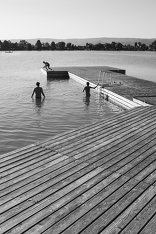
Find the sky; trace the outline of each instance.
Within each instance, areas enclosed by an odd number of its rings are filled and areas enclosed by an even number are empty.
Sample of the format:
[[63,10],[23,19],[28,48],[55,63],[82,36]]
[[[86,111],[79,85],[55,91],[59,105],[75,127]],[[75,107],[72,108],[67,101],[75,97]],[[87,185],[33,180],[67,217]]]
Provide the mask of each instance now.
[[156,38],[156,0],[0,0],[0,40],[22,39],[43,38],[63,39],[74,38],[95,38],[104,37],[127,38]]

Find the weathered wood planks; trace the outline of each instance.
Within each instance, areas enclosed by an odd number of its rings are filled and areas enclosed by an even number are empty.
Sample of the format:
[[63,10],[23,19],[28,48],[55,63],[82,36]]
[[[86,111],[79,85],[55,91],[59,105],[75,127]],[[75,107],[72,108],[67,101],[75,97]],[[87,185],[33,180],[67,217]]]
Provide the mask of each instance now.
[[124,233],[155,233],[156,201],[156,107],[140,107],[112,117],[56,136],[29,146],[0,156],[0,233],[46,233],[64,233],[68,234],[79,233],[101,233],[105,234]]

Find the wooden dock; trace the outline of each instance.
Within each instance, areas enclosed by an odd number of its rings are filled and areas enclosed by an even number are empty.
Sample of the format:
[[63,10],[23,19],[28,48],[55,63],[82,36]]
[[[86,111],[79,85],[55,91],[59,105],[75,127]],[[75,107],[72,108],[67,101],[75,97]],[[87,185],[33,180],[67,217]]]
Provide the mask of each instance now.
[[[112,72],[112,82],[114,85],[105,87],[107,90],[117,94],[127,99],[132,100],[134,98],[152,105],[156,105],[156,83],[151,81],[148,81],[148,77],[147,76],[147,80],[145,80],[130,76],[126,75],[126,71],[122,69],[105,66],[84,66],[86,67],[80,66],[74,67],[54,67],[54,70],[61,71],[67,71],[94,83],[96,84],[98,82],[99,76],[99,72],[101,71],[105,72],[110,71]],[[117,85],[120,84],[122,85]]]
[[18,234],[22,233],[29,234],[35,234],[39,233],[50,234],[64,233],[65,234],[76,234],[80,233],[87,234],[129,234],[155,234],[156,232],[156,106],[138,107],[104,120],[56,136],[49,139],[0,156],[0,234]]

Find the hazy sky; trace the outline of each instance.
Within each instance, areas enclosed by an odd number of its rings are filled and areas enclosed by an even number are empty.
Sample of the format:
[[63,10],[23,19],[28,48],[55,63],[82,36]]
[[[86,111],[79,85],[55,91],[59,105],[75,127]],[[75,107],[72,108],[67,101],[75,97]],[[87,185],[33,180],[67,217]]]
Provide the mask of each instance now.
[[38,38],[53,38],[57,39],[74,38],[107,37],[121,37],[156,38],[156,0],[0,0],[0,40],[17,38],[21,39]]

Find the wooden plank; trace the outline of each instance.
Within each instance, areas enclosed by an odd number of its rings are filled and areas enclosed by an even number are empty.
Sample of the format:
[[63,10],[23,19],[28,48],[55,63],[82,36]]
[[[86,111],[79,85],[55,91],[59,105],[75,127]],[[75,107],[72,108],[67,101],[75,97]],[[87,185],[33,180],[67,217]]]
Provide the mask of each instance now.
[[[62,156],[62,157],[55,160],[51,160],[50,156],[45,159],[40,161],[40,160],[35,164],[29,163],[30,165],[25,164],[25,165],[17,170],[17,168],[12,171],[7,171],[3,172],[3,176],[1,173],[0,183],[3,183],[7,181],[8,180],[18,177],[17,181],[18,179],[19,181],[19,177],[23,175],[27,177],[40,171],[41,170],[45,170],[45,169],[58,164],[60,165],[60,162],[66,161],[66,163],[70,162],[70,158],[69,160],[67,156]],[[46,156],[48,156],[47,153]]]
[[146,225],[140,232],[140,234],[155,234],[156,232],[156,214],[154,214],[154,215],[151,219]]
[[[85,202],[89,202],[89,199],[93,197],[98,193],[98,191],[106,197],[108,196],[114,191],[121,185],[124,184],[127,179],[128,178],[120,178],[118,182],[118,184],[116,180],[110,185],[109,184],[109,180],[111,183],[111,177],[114,179],[112,180],[114,180],[116,176],[114,178],[111,176],[110,178],[101,182],[100,185],[97,186],[92,188],[88,191],[75,199],[70,201],[69,203],[62,207],[62,209],[59,209],[49,217],[50,216],[46,216],[49,215],[46,210],[41,214],[45,215],[45,220],[43,224],[41,221],[36,225],[25,233],[37,233],[38,230],[40,232],[45,230],[54,224],[61,219],[63,224],[64,220],[63,218],[71,212],[73,211],[80,206],[82,206]],[[53,230],[55,231],[51,233],[55,233],[56,229]],[[102,189],[102,187],[105,187],[105,189]],[[107,185],[109,185],[109,187],[108,189]],[[96,203],[97,201],[98,197],[97,199],[96,197]],[[101,198],[99,194],[100,200]],[[55,208],[55,204],[53,204],[54,206]],[[75,217],[74,215],[73,218]],[[101,190],[100,188],[101,186]]]
[[[119,156],[121,157],[121,155]],[[88,165],[87,163],[86,165]],[[150,146],[150,145],[149,144],[149,146]],[[144,149],[145,151],[145,148]],[[125,156],[125,153],[124,154]],[[109,157],[109,159],[110,159],[110,158]],[[121,159],[122,158],[120,158],[120,159]],[[118,159],[117,158],[117,160],[118,160]],[[105,162],[106,162],[106,161],[105,160]],[[92,161],[92,163],[93,163],[93,162]]]
[[[121,123],[115,125],[109,129],[103,129],[102,127],[97,131],[96,129],[96,132],[92,132],[92,134],[87,134],[83,135],[83,140],[81,136],[80,140],[79,138],[74,139],[74,141],[70,141],[70,146],[68,141],[66,144],[61,144],[61,149],[65,154],[69,151],[66,152],[65,150],[69,148],[69,149],[74,146],[74,150],[78,144],[78,147],[82,141],[82,146],[86,144],[86,140],[88,145],[95,141],[96,141],[99,139],[103,139],[103,141],[108,138],[108,139],[112,138],[113,134],[112,136],[113,133],[118,134],[120,134],[119,130],[120,131],[125,131],[125,127],[127,131],[130,127],[131,129],[136,126],[139,128],[139,124],[144,125],[145,125],[147,120],[151,121],[151,117],[153,117],[153,121],[155,120],[155,116],[150,116],[148,117],[146,116],[142,118],[141,117],[140,115],[139,121],[132,121],[134,120],[127,122],[128,121],[122,123],[122,127],[121,124]],[[51,147],[55,150],[57,150],[60,148],[58,144],[57,146],[55,145],[50,145],[50,147],[53,146]]]
[[[114,129],[114,132],[116,132],[116,135],[118,133],[118,129],[115,128],[115,125],[113,129]],[[120,129],[123,129],[125,127],[125,125],[119,127]],[[107,131],[105,131],[105,129],[103,130],[105,134],[109,136],[107,133]],[[142,122],[140,122],[141,123],[141,125],[144,125],[145,124],[145,122],[143,123],[143,121]],[[127,125],[129,125],[129,129],[131,124],[131,123],[127,123]],[[76,139],[77,140],[77,145],[79,143],[79,139]],[[135,125],[139,125],[139,122],[138,123],[136,122],[136,124],[134,123]],[[54,147],[54,145],[50,145],[50,147]],[[151,119],[150,119],[151,117],[149,117],[149,121],[151,121]],[[91,137],[94,134],[92,133]],[[69,142],[66,143],[69,144]],[[54,149],[57,149],[57,148],[54,148]],[[145,119],[147,119],[147,117]],[[110,132],[111,130],[109,130]],[[138,127],[139,128],[139,126]],[[112,131],[113,132],[113,130]],[[140,117],[141,118],[141,117]],[[121,125],[121,124],[120,124]],[[102,129],[102,128],[101,128]],[[100,135],[100,134],[99,134]],[[84,137],[85,137],[85,136]],[[99,136],[100,137],[100,136]],[[60,143],[61,144],[61,143]]]
[[[140,232],[141,230],[148,222],[153,216],[155,214],[156,208],[156,195],[141,211],[128,225],[124,228],[124,230],[119,233],[124,234],[130,233],[132,234]],[[153,190],[156,190],[156,186],[153,186]],[[154,193],[155,195],[156,193],[156,192]],[[149,233],[151,234],[150,231]]]
[[[43,144],[42,145],[42,146],[46,146],[48,145],[48,141],[52,146],[54,146],[62,144],[62,139],[63,141],[63,143],[70,140],[70,141],[75,138],[84,136],[84,133],[88,134],[88,133],[92,134],[94,132],[92,131],[97,131],[98,127],[100,130],[101,128],[110,129],[112,126],[113,123],[114,127],[117,123],[121,123],[120,124],[124,121],[127,122],[131,120],[132,118],[131,114],[128,119],[128,116],[125,116],[124,120],[122,117],[123,116],[117,115],[115,119],[108,121],[101,121],[92,125],[84,127],[82,128],[84,129],[80,129],[75,132],[75,131],[71,133],[68,139],[67,135],[63,136],[58,138],[58,140],[57,142],[55,138],[53,143],[53,141],[54,140],[50,139]],[[139,112],[139,116],[148,114],[149,113],[148,111],[144,111],[140,113]],[[138,114],[136,112],[134,116],[134,118],[138,118]],[[151,114],[155,112],[155,110],[151,110],[150,113],[152,113]],[[54,145],[51,144],[55,143],[54,144]]]
[[91,153],[96,150],[97,150],[103,146],[104,147],[105,147],[112,144],[113,146],[114,141],[118,140],[119,139],[123,139],[129,134],[137,135],[138,134],[146,128],[146,126],[143,127],[135,130],[130,128],[129,131],[125,132],[127,131],[122,131],[122,133],[120,134],[116,134],[118,135],[112,136],[112,138],[110,140],[104,141],[104,139],[100,139],[100,140],[95,142],[97,143],[90,148],[87,144],[87,146],[81,149],[78,150],[80,151],[74,151],[74,154],[73,151],[68,153],[66,152],[65,156],[66,155],[70,156],[68,157],[74,156],[75,158],[79,158],[83,156],[85,156],[83,155],[87,153]]
[[13,159],[2,162],[1,163],[0,169],[0,173],[5,172],[3,171],[9,170],[16,167],[21,166],[21,165],[26,163],[30,161],[34,163],[37,161],[38,161],[39,156],[41,160],[42,156],[44,157],[45,154],[49,154],[49,155],[53,153],[55,155],[56,153],[49,150],[45,150],[45,149],[40,148],[36,150],[35,150],[30,153],[22,155],[22,157],[18,158],[13,158]]
[[[135,183],[131,181],[131,183],[128,183],[120,188],[114,193],[113,193],[107,197],[106,198],[102,192],[97,194],[91,199],[90,199],[86,202],[80,206],[68,215],[63,218],[58,222],[52,226],[49,222],[50,226],[45,232],[46,234],[53,233],[58,233],[62,232],[70,234],[71,233],[78,233],[84,229],[88,224],[92,224],[87,228],[85,233],[98,233],[95,230],[96,225],[93,225],[92,226],[93,221],[94,220],[102,213],[110,208],[115,203],[119,200],[120,206],[120,208],[124,206],[129,203],[133,199],[141,193],[147,186],[142,184],[137,186],[137,190],[132,189]],[[124,194],[131,190],[131,195],[127,196]],[[105,216],[105,222],[109,220],[110,222],[110,217]],[[104,220],[101,222],[101,226],[103,224]],[[117,209],[118,206],[116,204],[115,208]],[[123,198],[121,203],[121,200],[122,196]],[[100,223],[98,223],[97,226],[99,226]],[[91,225],[92,227],[90,228]]]
[[[99,173],[95,176],[90,179],[80,186],[75,189],[70,191],[69,193],[67,192],[62,195],[62,191],[58,191],[57,194],[57,196],[53,196],[53,194],[50,198],[50,194],[47,194],[47,196],[48,200],[45,200],[45,203],[48,203],[44,205],[47,211],[46,205],[51,209],[51,207],[55,208],[56,210],[60,208],[63,204],[59,201],[63,200],[65,204],[69,202],[83,193],[87,194],[86,195],[85,194],[86,200],[88,196],[92,196],[98,191],[99,191],[108,185],[109,182],[116,180],[117,177],[120,177],[120,175],[116,173],[113,174],[104,180],[103,179],[106,174],[103,170],[102,173]],[[39,204],[43,206],[43,201],[41,199],[41,202],[37,204],[38,205],[33,204],[33,208],[30,206],[26,206],[28,205],[27,201],[24,203],[22,203],[22,208],[21,206],[17,207],[15,207],[12,209],[12,213],[11,215],[9,211],[3,213],[3,217],[1,217],[1,222],[5,221],[10,218],[11,218],[13,213],[15,215],[19,214],[19,216],[23,214],[19,212],[24,211],[26,207],[30,207],[27,212],[29,214],[33,213],[35,209]],[[125,178],[127,181],[127,178],[126,177],[121,179],[122,184],[125,183]],[[116,186],[114,185],[112,188],[114,192],[114,190]],[[35,200],[35,197],[33,197],[33,200]],[[43,209],[41,213],[42,215],[43,211]],[[57,204],[55,207],[55,203]],[[65,191],[65,189],[62,190]],[[94,185],[95,187],[92,186]],[[49,200],[49,204],[48,202]]]
[[[143,208],[150,202],[151,205],[152,204],[154,199],[155,202],[156,197],[154,197],[156,194],[156,188],[153,186],[152,186],[147,190],[140,196],[139,196],[137,200],[135,201],[120,215],[107,227],[101,232],[99,233],[104,234],[115,234],[122,233],[121,230],[123,230],[131,221],[134,223],[133,219],[141,212],[142,212]],[[133,227],[132,229],[126,232],[127,233],[131,232],[131,230],[133,234]],[[152,203],[149,201],[153,198]],[[140,223],[144,223],[142,221],[142,219]],[[138,233],[136,231],[136,229],[134,233]],[[145,221],[148,222],[148,220]]]
[[149,183],[151,180],[156,181],[156,168],[154,171],[150,173],[150,174],[145,180],[146,183]]
[[[156,108],[151,107],[139,112],[128,113],[128,119],[125,114],[121,120],[119,116],[108,121],[102,121],[93,127],[89,126],[89,132],[87,132],[88,126],[72,132],[63,135],[44,142],[43,145],[36,145],[35,153],[29,151],[29,147],[12,154],[7,154],[7,160],[1,156],[1,175],[0,182],[2,186],[0,189],[0,222],[2,227],[0,233],[8,232],[9,233],[58,233],[62,231],[66,232],[70,230],[78,232],[83,230],[85,232],[97,230],[98,232],[109,226],[115,228],[109,230],[116,231],[120,231],[126,228],[135,220],[135,216],[142,217],[145,205],[147,209],[155,194],[155,187],[149,186],[156,181],[156,162],[155,158],[156,144],[156,137],[155,133],[156,127]],[[148,223],[154,216],[154,210],[148,216]],[[141,231],[146,225],[146,223],[142,223],[139,230]],[[58,146],[59,138],[61,143]],[[123,225],[121,229],[121,222]]]
[[[155,148],[154,151],[151,149],[148,150],[148,151],[144,153],[145,157],[140,163],[139,159],[140,160],[139,156],[136,161],[136,166],[134,167],[126,173],[126,176],[130,177],[136,173],[137,173],[137,172],[139,169],[144,167],[149,164],[150,161],[151,166],[153,169],[153,171],[150,167],[150,171],[151,169],[153,172],[154,168],[154,164],[156,167],[155,162],[155,158],[154,156],[156,152]],[[137,177],[138,180],[140,176],[140,178],[143,178],[144,177],[144,173],[145,173],[149,172],[148,171],[147,169],[149,168],[146,168],[146,171],[143,173],[140,173]],[[138,162],[139,160],[139,164]]]
[[8,159],[10,159],[17,156],[23,155],[24,153],[28,153],[33,151],[34,150],[38,149],[38,145],[37,147],[35,144],[30,144],[32,145],[29,145],[25,147],[23,147],[13,151],[0,155],[0,160],[2,161]]
[[[56,183],[67,177],[64,176],[68,176],[70,175],[68,171],[67,173],[60,177],[61,178],[55,177],[54,179],[54,174],[56,177],[56,173],[55,173],[48,175],[47,174],[47,179],[46,178],[46,176],[38,180],[39,181],[35,180],[34,182],[30,183],[26,186],[25,181],[18,184],[18,186],[14,184],[12,187],[13,188],[6,188],[1,191],[0,196],[5,195],[5,200],[2,201],[5,202],[9,199],[10,196],[12,199],[18,195],[27,191],[34,188],[35,185],[35,187],[44,183],[42,190],[44,190],[46,185],[46,180],[47,180],[49,186],[49,184],[48,180],[52,177],[55,183]],[[92,167],[87,166],[89,167],[86,170],[85,168],[85,172],[87,172],[89,168],[100,166],[102,166],[104,170],[105,169],[110,166],[112,167],[115,162],[109,163],[105,163],[105,160],[101,160],[91,165]],[[85,167],[89,164],[83,164],[83,165],[81,168],[79,165],[78,169],[82,169],[85,165]],[[73,172],[75,171],[71,170],[70,169],[71,176],[72,174],[72,180],[74,177]],[[122,164],[127,164],[127,160]],[[144,152],[145,148],[144,149],[143,147],[142,152]],[[9,196],[6,195],[9,191]],[[22,190],[21,191],[20,186],[22,186]],[[53,184],[51,179],[50,183]],[[11,191],[14,191],[14,190],[16,191],[11,193]],[[104,166],[101,165],[104,163]],[[68,181],[69,182],[70,182],[69,178]],[[48,196],[48,192],[47,190],[47,194]],[[118,161],[118,160],[119,159],[115,160]],[[120,166],[121,168],[121,163]],[[75,170],[77,171],[76,168]],[[16,189],[19,188],[18,190]],[[37,189],[35,192],[36,193]],[[141,154],[141,151],[140,152]]]
[[[122,158],[120,154],[122,153],[121,152],[120,150],[119,154],[120,152],[119,157],[120,155],[120,160]],[[116,151],[114,155],[117,156],[117,152]],[[89,160],[91,156],[92,155],[89,155]],[[117,147],[115,150],[117,150],[119,148]],[[124,150],[124,156],[125,154],[125,148]],[[111,159],[109,155],[109,161]],[[88,161],[86,165],[88,165],[89,161]],[[152,140],[150,137],[150,141]],[[150,143],[148,146],[150,147]],[[108,154],[109,152],[107,148]],[[105,158],[106,160],[106,156],[105,154]],[[129,152],[130,151],[126,152],[129,153]],[[137,144],[138,146],[138,141]],[[117,158],[116,160],[118,160]],[[149,128],[149,130],[150,130],[150,129]],[[147,135],[147,137],[148,137],[148,136]],[[130,142],[129,141],[129,143],[130,143]],[[151,143],[152,143],[153,142],[151,142]],[[112,147],[111,148],[112,150]],[[145,151],[145,148],[144,149]],[[129,150],[129,149],[128,148],[128,150]],[[112,156],[113,156],[113,155],[112,154]],[[97,160],[97,157],[96,158]],[[92,162],[93,164],[93,161]],[[106,162],[106,161],[105,160],[105,162]],[[32,175],[31,174],[31,176],[32,176]],[[15,181],[14,180],[14,182],[15,182]],[[15,186],[15,185],[14,184],[14,186]]]
[[[66,190],[66,193],[72,189],[73,189],[79,186],[84,183],[88,180],[93,177],[97,174],[101,172],[103,170],[100,168],[96,168],[95,170],[89,173],[84,176],[80,177],[82,178],[77,180],[76,181],[61,191],[64,195]],[[20,223],[23,217],[20,213],[18,217],[16,216],[15,218],[15,216],[11,219],[2,224],[1,225],[1,229],[2,233],[5,232],[19,223]],[[31,207],[31,211],[27,212],[27,216],[25,213],[24,215],[24,219],[28,218],[32,213],[36,213],[36,211],[42,209],[44,209],[42,208],[48,205],[44,203],[46,202],[44,201],[45,202],[41,202],[40,207],[41,205],[40,209],[38,207],[38,205],[36,205],[36,209],[35,209]],[[0,207],[0,211],[1,209],[3,213],[6,207],[8,209],[10,208],[10,204],[9,202],[8,207],[6,204]],[[47,203],[51,204],[51,199],[47,199]],[[33,205],[34,203],[34,202],[30,200],[29,200]],[[17,227],[14,228],[16,229],[15,233],[17,233]],[[55,199],[57,200],[58,198],[56,195]],[[22,230],[23,232],[23,227]],[[59,192],[60,194],[60,191]],[[18,201],[17,202],[18,204]]]
[[[146,188],[142,185],[140,184],[135,187],[128,193],[124,195],[121,199],[118,198],[121,198],[118,196],[114,198],[119,199],[113,206],[110,206],[110,204],[106,202],[106,201],[97,206],[96,209],[92,210],[92,212],[88,213],[80,219],[77,222],[77,227],[75,222],[72,227],[71,227],[62,233],[74,233],[74,229],[71,231],[69,231],[74,225],[76,229],[77,234],[80,230],[82,234],[83,233],[99,233],[107,227],[107,225],[113,221],[116,216],[117,218],[119,214],[134,201],[139,197]],[[107,208],[107,204],[109,204],[110,208],[110,209]],[[147,194],[148,193],[153,187],[149,189],[148,190]],[[111,196],[108,198],[111,199]],[[112,197],[113,201],[115,200]],[[130,232],[126,232],[124,233],[128,233]],[[90,224],[89,226],[87,225]]]
[[[106,145],[106,144],[110,144],[114,139],[115,141],[115,138],[119,138],[126,135],[128,133],[124,131],[126,130],[121,131],[123,132],[120,136],[119,133],[121,132],[117,131],[116,134],[116,135],[113,139],[113,135],[107,137],[106,140],[107,140],[106,142],[104,141],[105,139],[102,135],[102,137],[100,136],[101,137],[97,137],[101,139],[99,141],[95,141],[98,138],[93,139],[92,142],[93,140],[93,146],[95,146],[95,144],[97,145],[102,142]],[[73,151],[70,145],[69,150],[69,151],[62,152],[63,150],[64,149],[59,150],[59,152],[69,156],[73,156],[79,152],[77,150]],[[90,146],[89,144],[86,145],[85,143],[83,144],[87,146],[84,148],[82,148],[82,151],[86,151],[89,148],[90,149],[89,145]],[[128,129],[130,129],[129,132],[131,132],[134,130],[132,129],[131,129],[130,125]],[[139,128],[138,129],[142,126],[138,126],[138,124],[135,125]],[[142,125],[144,126],[146,123],[145,121]],[[151,121],[150,119],[149,122]],[[133,126],[132,124],[131,126]],[[95,142],[94,144],[94,140]],[[71,150],[71,154],[70,152]]]
[[[70,177],[61,178],[64,180],[58,180],[58,178],[50,179],[44,182],[43,180],[42,182],[42,186],[37,186],[41,184],[35,180],[35,181],[32,185],[32,186],[28,185],[28,189],[26,185],[26,191],[24,194],[24,190],[25,188],[23,186],[22,194],[17,194],[22,192],[20,190],[20,189],[9,193],[9,194],[1,198],[0,203],[1,207],[0,208],[2,212],[3,208],[3,204],[2,206],[3,203],[5,208],[7,206],[6,202],[10,201],[8,206],[12,206],[11,204],[13,203],[13,207],[16,203],[18,204],[24,200],[28,199],[28,198],[33,196],[43,191],[43,193],[46,189],[50,188],[49,190],[50,194],[55,192],[61,188],[68,185],[86,174],[91,173],[96,167],[93,165],[87,165],[89,166],[85,168],[81,168],[81,169],[78,174],[77,172],[73,173]],[[46,191],[46,196],[48,195],[48,191]],[[36,184],[36,187],[34,187],[33,184]],[[103,170],[101,167],[101,171]],[[20,197],[17,196],[20,195]],[[27,192],[27,197],[26,195]],[[53,189],[52,187],[53,185]]]
[[[7,157],[4,158],[7,160]],[[11,160],[10,162],[12,162]],[[8,163],[8,162],[7,161],[7,163]]]
[[[11,174],[17,171],[18,173],[18,171],[23,169],[27,167],[28,169],[28,167],[32,169],[37,167],[41,164],[46,163],[50,160],[50,156],[52,156],[52,160],[54,155],[55,155],[59,156],[57,155],[59,154],[55,153],[48,151],[48,152],[44,150],[44,151],[40,153],[42,154],[38,154],[36,154],[36,158],[32,160],[27,161],[27,162],[20,165],[20,164],[16,166],[12,167],[13,166],[9,165],[8,168],[2,168],[0,174],[1,172],[1,177],[5,176],[9,174]],[[38,158],[37,159],[37,155],[40,157]],[[64,158],[66,157],[64,156],[63,156]]]
[[[105,123],[106,126],[109,126],[109,123],[114,120],[114,121],[118,120],[119,121],[124,118],[125,119],[128,121],[130,118],[137,115],[138,112],[140,114],[143,113],[154,110],[152,108],[147,107],[149,108],[145,108],[145,110],[142,108],[136,108],[130,111],[122,113],[123,114],[118,115],[118,114],[113,117],[111,117],[109,121],[109,119],[107,119],[104,121],[103,120],[93,123],[94,127],[101,125],[101,123]],[[72,137],[73,134],[74,136],[81,132],[83,134],[84,130],[86,133],[86,128],[87,126],[87,131],[89,131],[93,129],[93,126],[88,124],[84,126],[77,129],[71,130],[65,133],[59,134],[57,136],[53,136],[53,137],[48,139],[44,141],[44,142],[46,146],[46,142],[50,141],[51,143],[54,139],[54,141],[59,138],[60,144],[62,139],[65,140],[71,139],[67,137]],[[39,144],[41,143],[40,141]]]
[[9,156],[14,155],[20,153],[22,152],[20,151],[25,151],[29,150],[28,151],[33,149],[31,148],[36,148],[35,144],[31,144],[31,145],[26,146],[13,151],[11,151],[11,152],[0,155],[0,158],[3,158],[8,156],[9,154]]
[[117,171],[122,174],[122,173],[126,173],[125,175],[129,177],[129,179],[132,175],[136,175],[139,170],[143,170],[149,163],[153,163],[154,159],[154,153],[156,152],[151,152],[151,149],[149,149],[148,152],[150,155],[147,160],[147,155],[148,154],[144,153],[136,158],[134,159],[136,160],[134,160],[129,163],[126,163],[128,164],[122,167],[122,168]]
[[[152,172],[153,174],[154,175],[155,173],[156,165],[156,161],[153,161],[152,163],[137,175],[136,179],[139,180],[140,180],[147,177],[147,175],[149,175],[150,173],[150,178],[154,179],[154,176],[153,176],[151,176]],[[146,178],[146,183],[150,183],[149,182]]]
[[[76,232],[73,232],[73,229],[71,233],[74,233]],[[61,223],[62,225],[62,220],[60,221]],[[56,229],[54,233],[56,232],[57,234]],[[93,216],[94,218],[94,213]],[[71,232],[66,232],[69,233]],[[51,230],[53,230],[52,228]],[[133,183],[134,183],[134,182],[133,181]],[[148,185],[147,184],[147,186],[148,186]],[[147,194],[148,194],[148,193],[147,192]],[[83,218],[84,218],[84,217],[83,216]],[[66,222],[65,221],[65,223],[66,223]],[[81,227],[81,224],[80,225]],[[68,229],[68,231],[69,231],[69,230]]]
[[[0,193],[1,196],[6,194],[8,190],[10,192],[18,188],[20,188],[21,185],[22,187],[21,193],[22,192],[23,192],[24,187],[23,187],[26,183],[26,179],[24,182],[22,181],[16,185],[15,182],[12,187],[11,189],[10,187],[8,188],[6,188],[8,186],[5,186],[5,188],[7,189],[2,189],[4,190]],[[49,179],[50,175],[49,175],[42,177],[41,180],[38,181],[38,184],[42,184],[42,180],[44,180],[44,182],[48,179]],[[101,164],[103,160],[104,159],[100,160],[101,161],[100,164],[99,163],[97,164],[95,165],[101,165]],[[34,184],[37,185],[37,181],[35,179]],[[83,162],[83,166],[87,166],[89,164],[84,164]],[[34,177],[34,178],[38,179],[36,177],[36,173]],[[34,186],[32,182],[32,184],[32,189]],[[120,161],[121,159],[121,155],[119,155],[120,157]],[[110,163],[110,165],[115,162],[113,161],[114,162]],[[106,161],[107,160],[104,160],[104,164]],[[17,189],[16,191],[16,196],[17,194]],[[13,194],[11,195],[12,197],[13,199]],[[66,174],[69,176],[69,173]],[[79,169],[81,168],[79,165]],[[30,185],[29,188],[30,189],[31,189]],[[29,178],[28,183],[30,180]],[[146,148],[142,149],[145,150],[145,149]],[[125,151],[124,154],[125,156]],[[116,161],[118,160],[117,158]],[[109,159],[110,161],[110,158]],[[93,164],[93,161],[92,162]],[[126,162],[127,164],[127,161]],[[106,167],[106,164],[105,165]],[[70,170],[71,172],[71,169]],[[47,179],[46,178],[47,176]]]
[[[31,195],[32,197],[32,192],[34,189],[34,195],[38,193],[41,189],[41,191],[47,189],[48,187],[53,185],[61,180],[61,178],[64,179],[64,186],[65,184],[65,176],[58,179],[59,178],[55,178],[52,180],[50,179],[52,175],[48,175],[46,180],[46,177],[39,179],[38,181],[36,180],[33,182],[26,185],[22,183],[19,184],[22,186],[22,191],[20,186],[19,189],[14,190],[16,189],[13,186],[12,189],[8,188],[7,188],[0,192],[0,195],[3,196],[5,195],[6,196],[2,198],[0,202],[1,204],[5,203],[11,199],[12,199],[18,196],[23,193],[31,190],[30,196]],[[102,165],[102,160],[99,161],[91,165],[84,169],[84,172],[87,173],[93,168],[95,168],[99,166],[102,166],[102,168],[105,169],[110,165],[112,168],[112,164],[108,164],[108,163],[103,166]],[[68,176],[67,182],[69,183],[76,178],[74,174],[71,174],[73,175],[69,178]],[[83,175],[82,172],[83,171],[82,168],[78,168],[81,169],[81,176]],[[67,176],[71,175],[68,172]],[[123,164],[127,163],[127,161],[125,162],[123,162]],[[47,190],[47,194],[48,196],[48,192]],[[42,187],[40,186],[39,185],[42,185]],[[150,163],[150,158],[149,161]],[[151,164],[150,167],[152,166]],[[7,194],[8,192],[8,196]],[[121,167],[121,164],[120,165]],[[38,186],[38,189],[37,187]]]
[[[34,213],[34,208],[33,210],[31,209],[28,214],[29,216],[30,212],[32,212],[33,211]],[[41,216],[43,213],[43,209],[41,213],[40,211]],[[29,221],[33,220],[32,219],[32,216],[31,219]],[[53,207],[52,205],[51,207]],[[57,199],[56,198],[56,200],[57,200]],[[21,216],[20,215],[20,217],[21,217]],[[17,232],[17,229],[16,230]]]
[[[90,149],[82,153],[80,153],[75,156],[73,156],[77,159],[79,159],[83,157],[87,154],[93,155],[98,157],[99,154],[103,152],[104,152],[104,156],[108,155],[107,154],[107,152],[110,152],[110,154],[112,149],[114,152],[114,147],[116,147],[115,149],[117,150],[121,148],[121,147],[126,145],[126,143],[131,143],[131,141],[138,140],[136,139],[141,138],[142,140],[141,135],[142,137],[141,132],[144,134],[144,133],[148,134],[149,129],[152,131],[153,127],[153,124],[151,127],[146,129],[144,129],[144,132],[140,130],[142,132],[137,131],[137,133],[135,136],[134,132],[132,132],[124,136],[124,138],[121,138],[117,139],[109,144],[106,145],[101,143],[101,144],[96,147],[94,147],[94,150]],[[138,137],[138,133],[140,133],[139,135]]]

